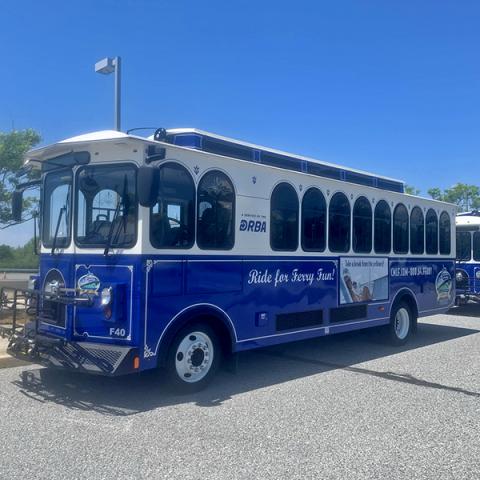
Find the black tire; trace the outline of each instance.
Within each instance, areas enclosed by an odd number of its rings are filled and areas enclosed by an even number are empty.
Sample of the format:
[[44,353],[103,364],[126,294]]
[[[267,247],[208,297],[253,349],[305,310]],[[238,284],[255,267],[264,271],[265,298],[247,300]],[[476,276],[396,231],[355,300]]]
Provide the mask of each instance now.
[[394,346],[401,346],[406,344],[415,329],[416,319],[409,304],[405,302],[399,302],[393,305],[390,316],[390,322],[386,329],[387,340]]
[[222,353],[219,339],[217,334],[209,325],[202,323],[197,323],[188,325],[180,330],[175,336],[170,345],[167,357],[166,368],[169,381],[174,390],[179,393],[186,394],[198,391],[203,389],[211,382],[217,371],[221,362]]

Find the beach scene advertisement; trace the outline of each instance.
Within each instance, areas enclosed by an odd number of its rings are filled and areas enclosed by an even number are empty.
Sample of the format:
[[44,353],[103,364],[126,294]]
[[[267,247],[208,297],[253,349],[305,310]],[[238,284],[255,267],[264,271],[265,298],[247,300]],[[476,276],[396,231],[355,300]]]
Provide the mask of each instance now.
[[388,258],[381,258],[358,257],[356,258],[340,258],[340,303],[345,304],[378,300],[388,300]]

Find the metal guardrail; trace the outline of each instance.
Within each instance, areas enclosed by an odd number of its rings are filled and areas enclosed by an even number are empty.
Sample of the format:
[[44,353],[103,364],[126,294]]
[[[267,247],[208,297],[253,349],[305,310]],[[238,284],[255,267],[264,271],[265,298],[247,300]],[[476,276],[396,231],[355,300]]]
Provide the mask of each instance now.
[[4,268],[0,267],[0,273],[24,273],[37,274],[39,273],[38,269],[29,269],[9,268]]

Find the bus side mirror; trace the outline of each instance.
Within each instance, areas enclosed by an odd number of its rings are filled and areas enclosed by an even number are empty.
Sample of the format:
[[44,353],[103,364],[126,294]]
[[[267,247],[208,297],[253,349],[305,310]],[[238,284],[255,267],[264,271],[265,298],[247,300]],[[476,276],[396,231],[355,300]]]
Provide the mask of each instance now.
[[15,190],[12,194],[12,217],[14,221],[19,222],[22,220],[23,200],[23,191],[21,190]]
[[137,176],[137,194],[140,205],[146,207],[153,207],[157,203],[159,183],[159,169],[154,167],[146,166],[141,166],[138,171]]

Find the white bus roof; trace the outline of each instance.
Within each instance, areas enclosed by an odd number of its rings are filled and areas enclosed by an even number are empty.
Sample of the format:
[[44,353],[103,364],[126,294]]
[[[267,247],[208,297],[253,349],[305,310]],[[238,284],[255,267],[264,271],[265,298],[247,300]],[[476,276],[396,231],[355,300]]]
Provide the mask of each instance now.
[[310,158],[226,137],[194,128],[180,128],[176,129],[163,130],[160,136],[143,137],[112,130],[97,131],[69,138],[51,145],[31,150],[26,156],[27,160],[42,161],[61,155],[69,153],[76,148],[81,147],[85,148],[98,142],[111,142],[117,144],[131,141],[152,143],[163,142],[181,147],[248,161],[304,173],[396,192],[404,193],[404,182],[395,179]]
[[480,226],[480,212],[474,211],[473,212],[459,213],[456,217],[456,223],[457,227],[476,227]]

